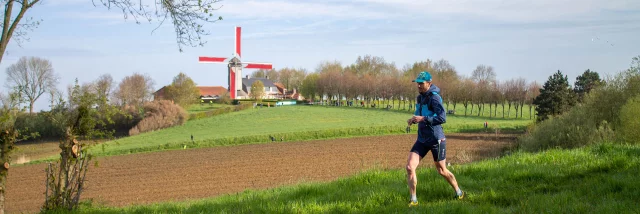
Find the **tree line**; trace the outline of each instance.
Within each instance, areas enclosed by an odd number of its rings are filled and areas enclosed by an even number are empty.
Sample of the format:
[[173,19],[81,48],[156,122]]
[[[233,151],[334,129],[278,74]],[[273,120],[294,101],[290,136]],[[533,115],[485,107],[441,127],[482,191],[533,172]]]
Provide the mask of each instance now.
[[409,64],[399,68],[393,63],[388,62],[381,57],[367,55],[358,57],[355,62],[349,65],[343,65],[339,62],[326,61],[319,64],[314,72],[307,74],[301,81],[299,90],[304,97],[311,100],[324,100],[342,105],[351,101],[360,101],[369,106],[384,108],[383,103],[390,107],[410,110],[415,103],[416,87],[412,81],[421,71],[428,71],[432,74],[434,84],[440,88],[444,103],[448,109],[455,109],[458,104],[462,104],[465,109],[464,115],[474,114],[474,108],[477,116],[484,116],[485,108],[489,107],[489,117],[496,117],[499,104],[503,107],[502,111],[510,112],[512,107],[519,111],[522,118],[522,109],[525,104],[531,106],[533,100],[539,93],[539,84],[535,82],[528,82],[522,78],[500,81],[496,79],[496,74],[492,66],[484,65],[478,65],[469,76],[459,74],[456,68],[444,59],[434,61],[429,59]]

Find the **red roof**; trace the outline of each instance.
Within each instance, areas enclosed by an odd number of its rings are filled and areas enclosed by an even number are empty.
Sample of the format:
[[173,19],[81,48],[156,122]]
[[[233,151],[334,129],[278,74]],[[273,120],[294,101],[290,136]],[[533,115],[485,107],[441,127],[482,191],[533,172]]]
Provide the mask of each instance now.
[[201,97],[202,96],[216,96],[216,95],[220,96],[227,91],[227,89],[221,86],[197,86],[198,90],[199,89]]
[[283,84],[281,83],[274,83],[274,84],[282,95],[283,94],[286,92],[284,92],[285,88]]

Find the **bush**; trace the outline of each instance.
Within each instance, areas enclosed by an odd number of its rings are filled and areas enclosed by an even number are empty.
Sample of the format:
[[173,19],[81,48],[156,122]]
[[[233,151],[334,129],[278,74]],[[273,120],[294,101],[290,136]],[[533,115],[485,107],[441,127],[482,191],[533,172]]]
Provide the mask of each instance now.
[[576,106],[566,113],[557,117],[552,117],[542,122],[533,125],[528,129],[527,134],[520,138],[519,146],[526,151],[537,151],[555,148],[575,148],[603,141],[610,141],[613,137],[613,132],[607,120],[598,122],[588,111],[584,106]]
[[[62,127],[53,123],[51,119],[47,117],[47,113],[42,112],[37,114],[21,113],[16,117],[15,127],[20,130],[25,130],[29,133],[38,133],[40,138],[47,138],[60,137],[62,133]],[[59,116],[62,114],[53,114],[54,118],[59,120],[63,120],[65,119]]]
[[138,124],[129,131],[129,135],[137,135],[137,134],[156,130],[184,124],[188,119],[188,114],[182,107],[167,100],[159,100],[161,101],[156,101],[145,103],[143,108],[145,112],[144,117]]
[[[612,141],[615,136],[623,136],[628,133],[638,130],[640,126],[637,121],[637,117],[640,113],[638,101],[631,101],[631,99],[640,95],[640,73],[631,69],[616,75],[616,76],[607,80],[604,86],[596,89],[586,95],[584,103],[573,107],[571,110],[562,115],[537,124],[529,128],[528,133],[519,139],[519,146],[523,149],[529,151],[537,151],[552,148],[574,148],[604,141]],[[637,141],[636,135],[630,135],[631,139]]]
[[640,96],[636,96],[635,98],[629,99],[627,103],[623,106],[620,112],[620,127],[619,132],[620,140],[630,143],[640,143],[640,120],[637,118],[640,114]]

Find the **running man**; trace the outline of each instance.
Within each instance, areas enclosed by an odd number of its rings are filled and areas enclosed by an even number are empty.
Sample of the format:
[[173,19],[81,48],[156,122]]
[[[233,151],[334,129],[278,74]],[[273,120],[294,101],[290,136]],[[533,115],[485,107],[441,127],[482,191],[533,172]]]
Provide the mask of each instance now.
[[418,123],[418,134],[416,142],[411,149],[409,154],[406,168],[407,172],[407,179],[411,196],[411,200],[409,206],[417,206],[418,204],[416,193],[417,180],[416,169],[421,159],[430,151],[431,151],[436,169],[440,175],[444,177],[454,190],[456,199],[462,199],[465,195],[458,185],[454,175],[446,168],[446,139],[441,124],[446,123],[446,116],[444,108],[442,104],[442,99],[439,94],[440,89],[431,83],[432,78],[429,72],[423,71],[418,76],[413,82],[417,82],[417,88],[419,92],[416,103],[416,110],[413,117],[407,120],[408,125],[414,124]]

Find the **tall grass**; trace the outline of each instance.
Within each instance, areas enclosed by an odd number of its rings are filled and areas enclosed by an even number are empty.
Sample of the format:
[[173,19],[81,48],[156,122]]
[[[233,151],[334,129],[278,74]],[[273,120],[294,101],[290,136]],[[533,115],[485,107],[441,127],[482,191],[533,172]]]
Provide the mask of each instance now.
[[[467,196],[461,201],[453,199],[453,191],[443,178],[438,175],[433,168],[419,167],[418,172],[419,181],[417,190],[420,206],[411,208],[407,207],[409,197],[404,170],[373,169],[367,172],[326,183],[306,182],[296,185],[264,190],[247,190],[240,193],[192,201],[159,203],[148,205],[137,205],[121,208],[103,206],[99,203],[85,202],[75,213],[634,213],[638,211],[640,192],[637,187],[640,183],[636,178],[640,171],[640,145],[599,144],[573,150],[564,150],[554,149],[536,154],[517,152],[507,157],[464,165],[450,167]],[[62,211],[53,213],[68,213]]]

